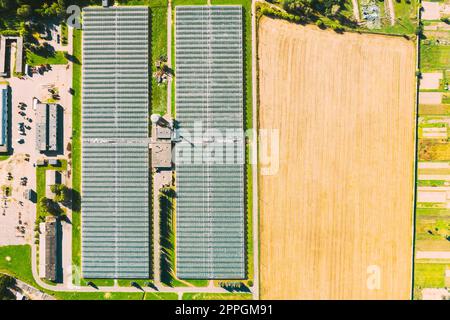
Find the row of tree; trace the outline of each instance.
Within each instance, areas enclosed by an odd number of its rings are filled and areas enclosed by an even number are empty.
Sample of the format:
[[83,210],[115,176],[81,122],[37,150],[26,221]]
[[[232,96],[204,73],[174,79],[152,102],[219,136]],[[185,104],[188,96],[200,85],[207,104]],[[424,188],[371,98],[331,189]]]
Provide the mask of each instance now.
[[0,0],[0,18],[6,14],[12,15],[16,15],[22,19],[26,19],[33,16],[46,18],[51,17],[61,17],[65,15],[67,6],[74,4],[81,6],[92,4],[99,4],[101,0],[38,0],[40,1],[32,0]]
[[345,4],[345,0],[283,0],[283,6],[284,10],[291,13],[308,17],[312,16],[316,13],[320,13],[321,15],[329,17],[333,17],[337,15]]

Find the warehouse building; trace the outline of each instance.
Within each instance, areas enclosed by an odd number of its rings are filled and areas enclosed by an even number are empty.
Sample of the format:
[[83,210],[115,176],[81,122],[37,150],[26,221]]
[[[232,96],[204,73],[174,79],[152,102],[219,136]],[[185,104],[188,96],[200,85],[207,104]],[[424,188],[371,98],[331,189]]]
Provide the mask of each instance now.
[[57,232],[57,220],[52,216],[47,216],[45,222],[40,223],[40,230],[39,253],[39,276],[48,280],[55,281],[57,280],[57,247],[58,243]]
[[83,10],[83,66],[82,153],[82,272],[83,278],[150,278],[150,245],[149,164],[149,90],[149,52],[149,7],[139,6],[125,7],[88,7]]
[[[176,257],[176,270],[178,278],[187,279],[242,279],[246,277],[244,180],[243,87],[242,6],[176,6],[176,94],[177,120],[181,137],[186,137],[188,133],[193,131],[196,124],[201,123],[204,130],[229,131],[236,132],[235,136],[219,139],[207,136],[184,138],[176,146],[176,186],[177,190]],[[210,150],[232,150],[230,158],[216,156],[215,161],[211,161],[204,155]]]
[[54,152],[58,151],[58,110],[59,106],[56,104],[36,103],[36,150],[42,153],[50,152]]
[[9,86],[5,85],[1,85],[0,88],[1,99],[0,122],[1,127],[0,132],[0,153],[9,153],[9,115],[10,111],[9,96]]

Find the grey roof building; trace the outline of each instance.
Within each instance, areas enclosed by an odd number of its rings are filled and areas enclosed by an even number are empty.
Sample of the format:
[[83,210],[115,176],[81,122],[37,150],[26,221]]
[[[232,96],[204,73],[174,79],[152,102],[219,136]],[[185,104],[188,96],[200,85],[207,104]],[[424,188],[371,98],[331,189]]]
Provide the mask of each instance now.
[[[243,115],[244,110],[243,95],[243,69],[242,6],[176,6],[176,98],[178,128],[184,138],[194,131],[197,124],[201,123],[205,132],[211,134],[219,132],[221,137],[192,136],[177,143],[175,147],[176,185],[177,192],[176,211],[176,272],[178,277],[184,279],[241,279],[246,277],[244,180],[245,168],[244,162]],[[207,159],[212,150],[216,150],[213,161]],[[231,138],[225,134],[231,131],[236,133]]]
[[49,151],[53,152],[57,151],[58,147],[58,105],[56,104],[37,103],[36,108],[36,149],[40,152],[44,153]]
[[9,86],[5,85],[1,85],[0,88],[1,109],[0,112],[0,153],[5,153],[9,151],[9,145],[8,147],[9,139],[9,108],[10,110],[9,101]]
[[149,278],[151,261],[150,242],[149,167],[149,73],[149,11],[147,6],[128,6],[124,7],[86,7],[83,11],[83,34],[82,161],[82,273],[84,278]]
[[40,224],[41,233],[40,240],[39,248],[40,252],[39,257],[39,276],[52,281],[56,281],[57,277],[57,220],[52,216],[47,216],[45,223]]

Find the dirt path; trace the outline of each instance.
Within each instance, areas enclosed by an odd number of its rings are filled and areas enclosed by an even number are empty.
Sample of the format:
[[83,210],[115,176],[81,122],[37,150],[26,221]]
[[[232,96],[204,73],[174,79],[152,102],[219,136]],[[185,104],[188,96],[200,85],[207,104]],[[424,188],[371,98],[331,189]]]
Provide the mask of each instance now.
[[352,0],[353,13],[354,17],[358,23],[360,20],[360,16],[358,0]]
[[395,23],[395,18],[396,20],[394,7],[393,2],[393,0],[388,0],[387,5],[388,3],[389,15],[391,25],[394,25]]

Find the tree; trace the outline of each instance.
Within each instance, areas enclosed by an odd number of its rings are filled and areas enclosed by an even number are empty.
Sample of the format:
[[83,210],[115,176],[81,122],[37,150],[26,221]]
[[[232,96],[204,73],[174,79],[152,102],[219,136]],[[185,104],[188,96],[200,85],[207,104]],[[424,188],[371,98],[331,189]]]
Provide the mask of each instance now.
[[15,279],[7,275],[0,274],[0,300],[15,300],[15,295],[11,292],[10,288],[15,285]]
[[61,209],[57,203],[51,199],[47,198],[48,197],[44,197],[39,200],[40,207],[41,206],[42,213],[48,213],[54,216],[56,216],[60,214],[61,213]]
[[32,9],[30,5],[21,5],[17,10],[17,14],[19,17],[26,18],[30,17],[32,13]]
[[50,188],[53,193],[55,193],[55,198],[53,199],[57,202],[65,204],[69,203],[71,198],[71,191],[67,186],[60,184],[53,184],[55,185],[51,185]]
[[13,1],[11,0],[0,0],[0,12],[4,12],[13,9]]

